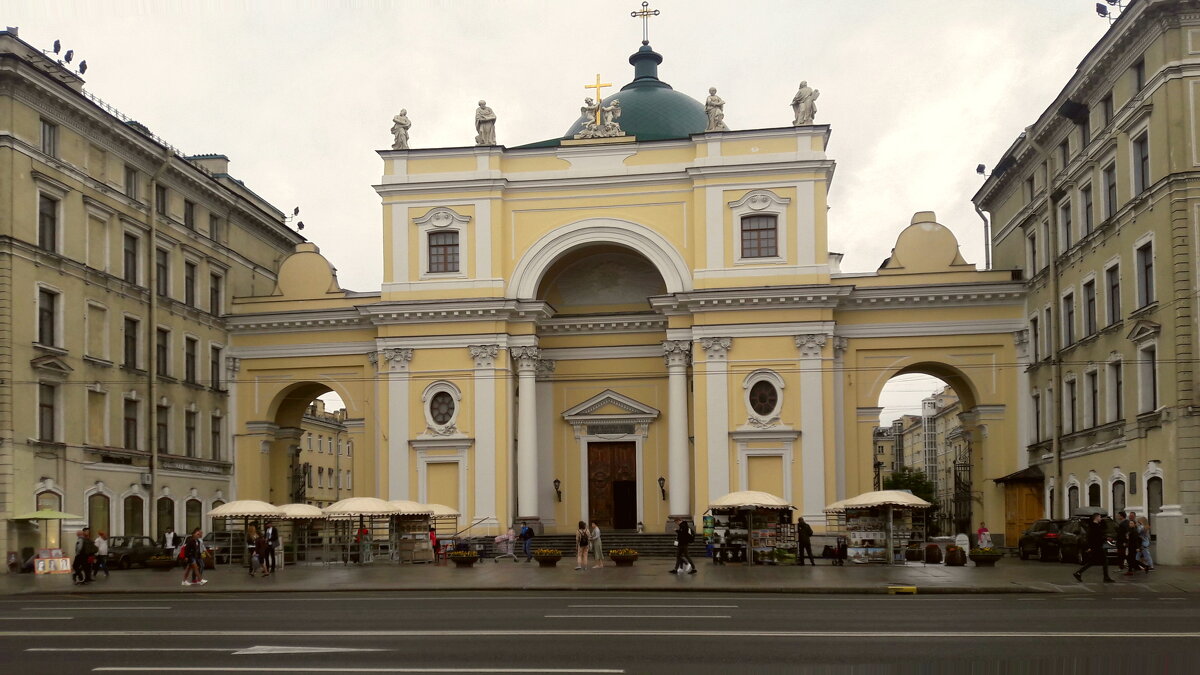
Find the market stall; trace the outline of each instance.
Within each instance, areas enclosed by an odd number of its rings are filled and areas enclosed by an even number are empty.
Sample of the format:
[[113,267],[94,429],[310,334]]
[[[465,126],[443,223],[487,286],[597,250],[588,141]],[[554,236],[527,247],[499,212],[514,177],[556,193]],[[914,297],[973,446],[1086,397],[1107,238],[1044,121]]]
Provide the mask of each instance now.
[[393,500],[389,502],[399,510],[392,518],[391,537],[391,558],[400,562],[433,562],[434,558],[433,549],[429,534],[433,511],[430,506],[407,500]]
[[282,553],[284,562],[289,558],[294,562],[308,562],[312,550],[319,547],[319,539],[320,529],[317,525],[326,518],[320,508],[312,505],[295,503],[282,505],[278,508],[283,512],[281,520],[289,526],[284,540]]
[[70,554],[61,548],[61,521],[66,520],[83,520],[81,516],[50,509],[42,509],[37,511],[13,517],[12,521],[39,521],[40,542],[33,559],[14,561],[19,570],[30,566],[35,574],[51,574],[70,573],[72,569],[72,559]]
[[713,559],[715,564],[730,562],[750,562],[760,564],[796,564],[798,557],[797,527],[793,521],[794,507],[775,495],[756,491],[740,491],[728,494],[712,502],[704,517],[703,534],[713,546]]
[[884,490],[865,493],[825,507],[826,513],[839,517],[849,540],[848,555],[850,561],[857,563],[868,563],[873,562],[891,564],[904,561],[904,552],[910,542],[922,543],[925,538],[925,513],[932,504],[906,491],[898,490]]
[[326,533],[322,538],[323,553],[322,558],[326,563],[339,559],[343,564],[372,562],[378,554],[387,555],[389,551],[392,516],[399,512],[398,508],[387,501],[372,497],[352,497],[334,503],[322,509],[327,521]]
[[[251,557],[245,550],[239,551],[232,550],[232,546],[247,548],[251,547],[265,520],[278,519],[283,517],[284,513],[277,507],[259,500],[234,500],[211,510],[207,514],[211,520],[225,520],[226,526],[221,541],[223,545],[226,541],[231,548],[226,555],[215,556],[214,564],[217,560],[224,560],[228,563],[243,562],[250,567]],[[240,521],[242,525],[240,536],[229,525]]]

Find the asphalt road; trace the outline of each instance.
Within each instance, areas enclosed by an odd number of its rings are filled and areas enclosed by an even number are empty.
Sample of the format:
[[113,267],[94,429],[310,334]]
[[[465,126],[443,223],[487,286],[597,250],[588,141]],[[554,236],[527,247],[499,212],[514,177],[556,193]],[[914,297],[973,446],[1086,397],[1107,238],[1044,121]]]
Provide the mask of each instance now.
[[1200,596],[1188,594],[1123,597],[1044,595],[953,596],[869,596],[560,593],[396,593],[188,594],[184,588],[179,593],[137,596],[44,596],[0,599],[0,673],[181,672],[693,673],[904,672],[936,662],[949,666],[985,664],[991,667],[1032,661],[1048,672],[1197,672],[1200,635]]

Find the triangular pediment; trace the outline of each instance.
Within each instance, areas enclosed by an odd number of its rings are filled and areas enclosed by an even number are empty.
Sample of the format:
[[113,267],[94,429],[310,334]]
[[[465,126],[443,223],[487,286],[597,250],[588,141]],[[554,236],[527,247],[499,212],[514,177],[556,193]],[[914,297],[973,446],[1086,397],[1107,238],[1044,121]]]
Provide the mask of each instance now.
[[1137,343],[1156,337],[1161,332],[1161,325],[1155,322],[1142,319],[1135,322],[1127,337],[1131,341]]
[[660,413],[658,410],[609,389],[602,392],[580,403],[564,412],[563,417],[569,421],[592,420],[610,418],[619,418],[625,420],[647,421],[657,418]]
[[35,369],[42,371],[43,374],[55,375],[61,377],[66,377],[74,370],[69,366],[60,358],[54,355],[44,355],[30,360],[30,366]]

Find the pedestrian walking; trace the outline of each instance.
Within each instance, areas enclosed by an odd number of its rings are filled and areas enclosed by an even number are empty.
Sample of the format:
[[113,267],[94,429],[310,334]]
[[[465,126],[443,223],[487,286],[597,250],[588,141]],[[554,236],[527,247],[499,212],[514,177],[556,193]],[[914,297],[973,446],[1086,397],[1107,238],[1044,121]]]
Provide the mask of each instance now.
[[254,541],[254,552],[252,556],[251,569],[250,575],[253,576],[256,569],[261,572],[263,577],[270,575],[267,565],[268,543],[265,535],[260,533]]
[[806,554],[813,567],[816,566],[815,559],[813,555],[811,542],[813,534],[813,530],[809,524],[805,522],[804,517],[799,517],[797,525],[797,529],[799,548],[798,554],[799,560],[799,564],[803,567]]
[[575,570],[584,570],[587,568],[590,537],[585,521],[579,521],[575,535],[576,539],[576,565]]
[[101,569],[107,579],[109,576],[109,571],[107,567],[107,558],[109,551],[108,540],[106,532],[100,530],[94,543],[96,548],[95,559],[95,564],[93,568],[93,578],[97,578]]
[[1107,556],[1105,552],[1106,530],[1101,513],[1094,513],[1087,525],[1087,531],[1086,540],[1088,549],[1085,563],[1080,569],[1073,573],[1074,578],[1082,583],[1082,573],[1097,563],[1103,566],[1103,580],[1106,584],[1115,582],[1109,575]]
[[1116,520],[1117,523],[1115,544],[1119,563],[1119,569],[1124,570],[1126,566],[1126,557],[1127,543],[1132,522],[1127,518],[1126,512],[1122,510],[1118,512]]
[[518,561],[514,551],[514,547],[517,537],[513,529],[509,528],[505,534],[497,536],[494,541],[496,549],[498,553],[494,558],[494,562],[498,563],[501,558],[511,558],[514,563]]
[[603,568],[603,551],[601,531],[597,523],[592,521],[589,531],[589,546],[593,552],[596,563],[593,568]]
[[185,540],[183,546],[183,554],[186,566],[182,586],[201,585],[208,582],[202,578],[203,553],[202,530],[197,527]]
[[991,535],[985,523],[981,521],[980,526],[976,533],[977,535],[977,544],[978,548],[991,548],[993,545]]
[[270,572],[275,572],[276,568],[276,560],[277,550],[280,544],[280,537],[278,528],[275,527],[271,521],[266,521],[265,526],[264,535],[267,541],[267,565]]
[[1136,532],[1136,536],[1139,536],[1141,545],[1139,561],[1146,572],[1152,571],[1154,567],[1153,561],[1150,550],[1151,538],[1151,531],[1149,521],[1144,517],[1137,518]]
[[689,523],[681,517],[676,516],[673,520],[676,524],[676,559],[674,568],[668,572],[674,574],[681,573],[684,569],[684,563],[686,560],[688,573],[693,574],[697,572],[696,568],[687,551],[687,548],[694,538],[693,532]]
[[246,539],[248,569],[251,576],[253,576],[258,564],[255,560],[255,550],[258,537],[257,528],[255,524],[248,524],[246,531]]
[[527,522],[523,521],[520,533],[520,537],[522,544],[523,552],[526,557],[526,563],[531,562],[532,558],[532,549],[531,547],[534,536],[534,532],[532,528],[528,526]]
[[1142,546],[1142,538],[1139,533],[1137,527],[1139,519],[1134,511],[1128,512],[1128,525],[1126,541],[1125,576],[1132,576],[1138,571],[1143,568],[1140,558]]
[[93,580],[91,559],[95,554],[96,548],[90,537],[90,528],[86,526],[78,531],[75,547],[75,553],[72,563],[73,581],[78,585],[89,583]]
[[165,553],[173,557],[174,557],[177,548],[181,542],[175,533],[172,526],[168,525],[163,535],[162,545]]

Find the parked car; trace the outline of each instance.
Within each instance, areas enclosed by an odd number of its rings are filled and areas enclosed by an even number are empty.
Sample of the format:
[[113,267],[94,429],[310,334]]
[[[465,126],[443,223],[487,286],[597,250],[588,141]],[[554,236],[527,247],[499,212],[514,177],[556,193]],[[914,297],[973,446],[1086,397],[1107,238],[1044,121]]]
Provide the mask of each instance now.
[[204,535],[203,540],[207,548],[214,553],[215,564],[240,564],[245,561],[245,556],[247,549],[245,533],[241,531],[222,531],[218,532],[210,532]]
[[1031,557],[1035,556],[1044,561],[1059,561],[1061,549],[1061,529],[1068,521],[1064,520],[1042,519],[1034,522],[1019,538],[1018,551],[1019,557],[1023,560],[1027,560]]
[[[1089,517],[1082,518],[1074,518],[1068,521],[1061,527],[1060,536],[1060,557],[1062,561],[1077,564],[1082,564],[1087,546],[1087,530]],[[1110,564],[1119,564],[1115,542],[1116,532],[1116,523],[1105,515],[1101,522],[1105,525],[1107,537],[1105,545],[1105,553]]]
[[128,569],[136,565],[146,566],[148,560],[151,556],[162,552],[162,548],[151,538],[147,536],[130,536],[125,535],[109,537],[109,553],[108,564],[110,568]]

